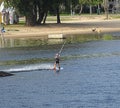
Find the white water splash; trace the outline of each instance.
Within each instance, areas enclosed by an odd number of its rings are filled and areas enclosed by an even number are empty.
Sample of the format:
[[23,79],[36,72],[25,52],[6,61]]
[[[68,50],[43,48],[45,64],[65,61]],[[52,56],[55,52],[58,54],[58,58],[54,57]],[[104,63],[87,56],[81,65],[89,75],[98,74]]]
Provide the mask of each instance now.
[[11,68],[3,71],[7,72],[21,72],[28,71],[41,70],[49,70],[53,69],[53,64],[34,64],[36,65],[31,65],[23,66],[15,68]]

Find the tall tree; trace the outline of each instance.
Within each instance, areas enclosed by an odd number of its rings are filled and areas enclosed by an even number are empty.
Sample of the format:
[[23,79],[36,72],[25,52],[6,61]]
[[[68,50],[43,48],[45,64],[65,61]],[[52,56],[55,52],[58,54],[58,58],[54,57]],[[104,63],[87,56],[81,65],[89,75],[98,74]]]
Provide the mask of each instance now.
[[[60,16],[60,6],[65,4],[65,3],[69,1],[70,0],[3,0],[9,5],[7,6],[11,6],[18,10],[20,13],[21,14],[25,16],[26,20],[26,25],[31,26],[38,24],[45,23],[48,11],[49,11],[51,7],[55,10],[57,17],[57,23],[61,23]],[[73,3],[79,0],[71,0],[72,2]]]
[[26,25],[31,26],[35,25],[35,12],[34,8],[35,10],[34,4],[34,0],[3,0],[9,5],[7,6],[11,6],[16,9],[23,15],[25,16],[26,20]]
[[79,14],[81,14],[83,9],[83,5],[86,4],[87,0],[79,0],[80,8]]
[[52,1],[52,6],[56,13],[57,19],[57,24],[61,23],[60,16],[60,5],[66,0],[52,0],[51,3]]
[[82,10],[82,6],[85,5],[89,5],[90,7],[90,14],[92,14],[92,6],[98,6],[98,10],[99,8],[99,4],[103,3],[103,0],[79,0],[79,3],[81,8],[79,14],[81,14]]
[[108,0],[104,0],[103,3],[105,12],[106,18],[107,20],[108,18]]

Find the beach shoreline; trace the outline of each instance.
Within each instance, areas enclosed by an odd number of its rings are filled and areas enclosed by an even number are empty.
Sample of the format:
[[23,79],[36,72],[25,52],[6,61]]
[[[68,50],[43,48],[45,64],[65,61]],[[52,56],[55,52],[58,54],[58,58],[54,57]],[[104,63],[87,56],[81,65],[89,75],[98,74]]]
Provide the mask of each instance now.
[[66,36],[69,36],[71,34],[83,34],[98,33],[102,33],[119,32],[120,30],[120,24],[117,23],[120,22],[120,19],[113,19],[105,20],[104,17],[97,17],[96,19],[96,17],[92,19],[90,17],[90,19],[85,17],[83,18],[78,18],[77,16],[76,20],[66,21],[62,21],[61,24],[56,24],[55,21],[49,21],[44,25],[31,27],[21,26],[6,26],[6,32],[4,33],[4,37],[7,38],[31,38],[29,37],[34,38],[32,37],[46,38],[48,35],[53,34],[62,34]]

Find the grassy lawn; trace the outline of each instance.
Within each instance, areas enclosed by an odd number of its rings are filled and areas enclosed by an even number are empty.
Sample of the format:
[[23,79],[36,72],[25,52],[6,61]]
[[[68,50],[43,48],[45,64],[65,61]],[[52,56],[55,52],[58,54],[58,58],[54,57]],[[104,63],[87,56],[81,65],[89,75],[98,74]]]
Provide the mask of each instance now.
[[109,16],[114,19],[120,19],[120,14],[110,14]]
[[[95,14],[90,15],[90,14],[74,15],[75,16],[68,15],[64,14],[66,15],[63,14],[60,16],[62,22],[63,21],[77,21],[78,20],[79,21],[83,19],[87,19],[85,20],[92,19],[90,20],[95,19],[102,17],[104,18],[107,17],[103,14],[99,15]],[[25,25],[25,18],[23,17],[21,17],[19,23],[20,24],[6,25],[4,26],[8,28],[10,27],[12,28],[16,27],[17,30],[17,27],[24,27]],[[56,16],[51,16],[49,14],[46,20],[46,22],[56,22]],[[109,14],[109,18],[112,19],[120,19],[120,14]]]

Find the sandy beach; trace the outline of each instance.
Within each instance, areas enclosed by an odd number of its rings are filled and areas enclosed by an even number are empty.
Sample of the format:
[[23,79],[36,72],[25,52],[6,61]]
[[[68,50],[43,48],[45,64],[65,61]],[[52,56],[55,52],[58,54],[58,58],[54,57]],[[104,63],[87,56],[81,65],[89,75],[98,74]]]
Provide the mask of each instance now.
[[49,35],[50,34],[61,34],[65,35],[74,34],[83,34],[96,32],[97,33],[115,32],[116,32],[120,31],[120,23],[119,25],[120,19],[114,19],[110,18],[107,20],[105,20],[105,16],[103,15],[97,15],[92,17],[79,16],[75,16],[71,17],[71,20],[65,21],[61,21],[61,24],[56,24],[56,21],[47,21],[45,25],[35,26],[33,27],[19,26],[16,25],[8,26],[5,27],[6,31],[4,34],[4,37],[7,38],[16,38],[39,37],[44,37]]

